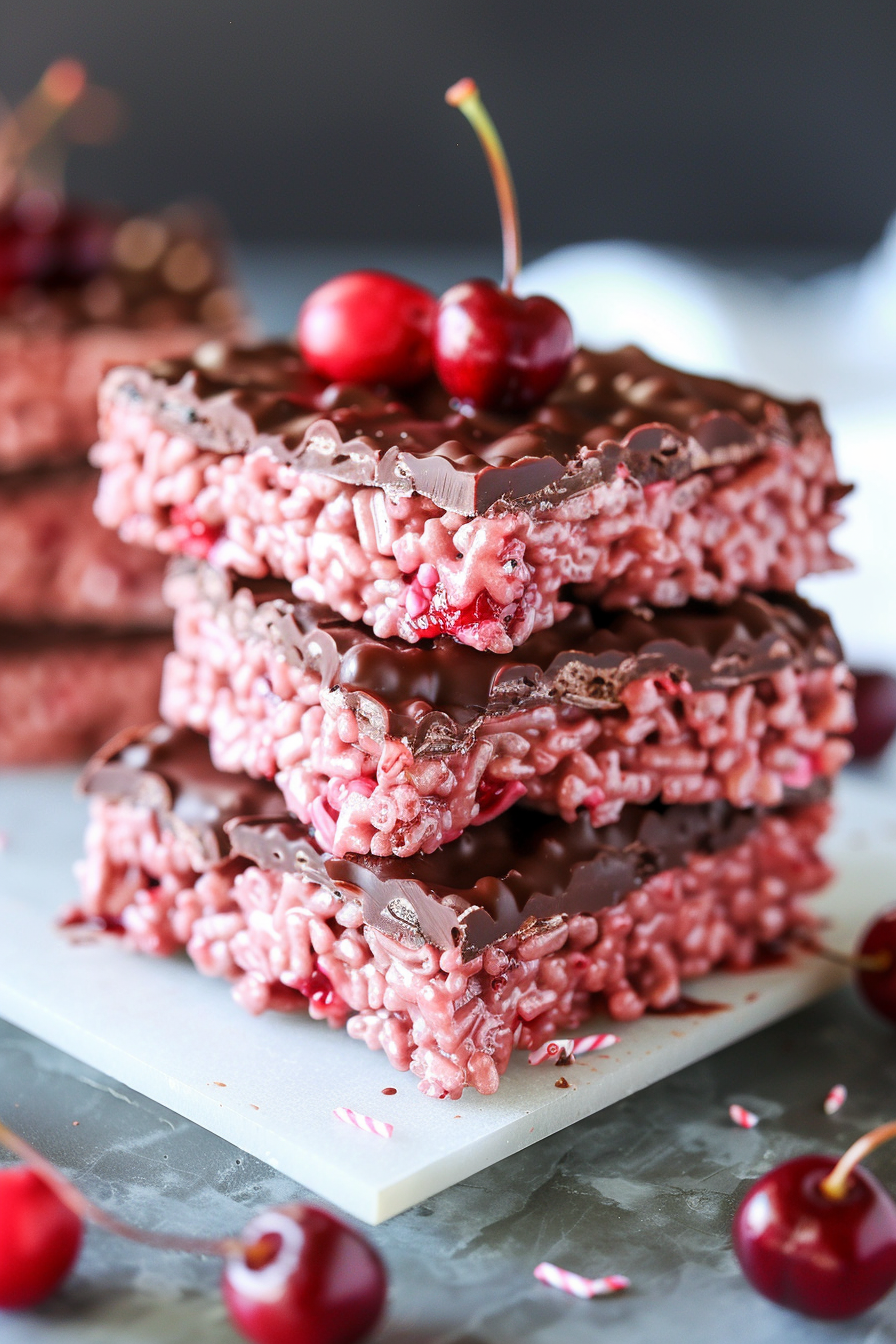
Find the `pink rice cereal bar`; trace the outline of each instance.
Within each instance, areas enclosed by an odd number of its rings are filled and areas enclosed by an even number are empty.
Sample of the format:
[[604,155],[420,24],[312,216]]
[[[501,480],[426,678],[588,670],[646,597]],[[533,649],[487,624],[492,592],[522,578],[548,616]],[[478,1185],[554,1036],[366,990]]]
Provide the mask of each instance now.
[[96,630],[0,625],[0,766],[45,765],[83,762],[111,734],[136,719],[146,722],[156,717],[163,658],[171,646],[170,637],[156,633],[116,633]]
[[480,653],[443,636],[415,644],[383,639],[293,597],[284,581],[229,579],[202,562],[178,561],[166,579],[166,597],[175,608],[175,651],[166,662],[160,712],[168,722],[210,735],[212,759],[220,769],[276,779],[288,805],[331,853],[426,854],[520,802],[573,821],[583,808],[596,828],[616,821],[628,803],[702,803],[722,798],[737,807],[778,806],[789,789],[834,776],[851,755],[852,679],[827,616],[794,595],[743,595],[723,609],[692,602],[684,608],[606,612],[579,604],[552,629],[535,634],[511,655]]
[[0,476],[0,614],[7,621],[94,625],[115,628],[169,629],[172,617],[162,598],[163,558],[139,548],[129,547],[98,523],[93,513],[98,474],[85,463]]
[[[45,275],[18,285],[5,271],[0,279],[0,472],[83,458],[96,437],[96,395],[103,376],[112,366],[189,355],[202,341],[247,331],[221,241],[210,221],[188,207],[175,207],[154,217],[122,219],[101,210],[75,210],[49,235],[41,231],[30,238],[31,244],[47,249]],[[65,238],[71,257],[59,254]]]
[[830,440],[815,403],[781,403],[760,392],[666,368],[632,346],[608,355],[580,350],[560,388],[527,421],[452,409],[440,387],[426,384],[402,404],[389,393],[324,382],[310,374],[288,345],[239,350],[207,349],[192,360],[113,370],[101,388],[101,437],[92,459],[103,471],[96,514],[127,541],[197,556],[248,577],[285,577],[297,596],[369,625],[379,637],[415,641],[445,633],[475,649],[507,653],[570,612],[564,589],[577,585],[605,607],[680,606],[692,598],[726,604],[745,588],[792,590],[801,576],[842,566],[828,542],[844,487],[837,481]]
[[[595,830],[584,815],[571,824],[514,809],[434,854],[410,859],[325,856],[296,818],[276,814],[277,792],[268,784],[214,772],[200,738],[186,730],[155,729],[124,734],[91,763],[82,781],[93,809],[80,876],[83,905],[66,920],[119,930],[141,951],[164,954],[184,946],[202,973],[231,979],[235,998],[249,1010],[303,1008],[385,1054],[394,1067],[417,1074],[424,1094],[457,1099],[466,1087],[493,1094],[515,1048],[532,1049],[553,1036],[567,1036],[599,1008],[624,1022],[651,1010],[674,1010],[685,982],[721,965],[747,967],[790,936],[807,934],[816,924],[803,899],[823,886],[831,875],[815,849],[830,817],[817,785],[800,804],[775,811],[734,809],[726,802],[626,808],[618,824]],[[264,806],[260,817],[239,817],[233,810],[247,803]]]

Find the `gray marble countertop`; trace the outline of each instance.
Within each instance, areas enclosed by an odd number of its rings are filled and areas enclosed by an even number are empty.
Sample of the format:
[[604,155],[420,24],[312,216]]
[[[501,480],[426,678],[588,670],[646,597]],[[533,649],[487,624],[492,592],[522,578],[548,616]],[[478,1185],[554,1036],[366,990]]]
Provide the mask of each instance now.
[[[896,1036],[847,990],[508,1159],[367,1233],[387,1260],[391,1278],[390,1309],[375,1344],[610,1344],[657,1344],[658,1339],[704,1344],[739,1338],[754,1344],[802,1344],[806,1341],[896,1342],[896,1293],[856,1322],[830,1326],[788,1314],[755,1295],[740,1275],[728,1243],[732,1214],[751,1180],[779,1161],[808,1150],[841,1150],[864,1130],[893,1116],[896,1093]],[[304,1197],[294,1183],[191,1123],[5,1023],[0,1022],[0,1113],[111,1211],[147,1226],[210,1236],[236,1231],[261,1207]],[[90,1229],[77,1270],[60,1292],[34,1313],[0,1316],[1,1344],[111,1344],[125,1339],[163,1344],[221,1344],[235,1339],[216,1292],[218,1266],[212,1261],[148,1250]],[[301,295],[329,274],[359,264],[397,267],[438,288],[459,275],[481,272],[488,259],[443,253],[398,258],[381,250],[374,255],[250,251],[241,259],[257,311],[269,331],[290,327]],[[587,1274],[622,1273],[633,1281],[629,1293],[581,1303],[534,1281],[531,1270],[543,1258]],[[754,1131],[738,1130],[728,1120],[727,1107],[734,1099],[757,1111],[762,1121]],[[877,1153],[870,1162],[884,1183],[896,1189],[896,1148]],[[822,1099],[837,1081],[849,1088],[849,1102],[836,1117],[824,1117]],[[895,786],[893,755],[879,774],[882,788]]]
[[[711,1344],[737,1336],[756,1344],[801,1344],[805,1340],[896,1342],[896,1294],[855,1322],[830,1326],[793,1317],[757,1296],[741,1277],[729,1246],[730,1219],[749,1182],[773,1164],[804,1151],[841,1149],[867,1128],[892,1116],[896,1084],[895,1034],[846,991],[500,1163],[367,1233],[386,1257],[392,1282],[389,1313],[376,1344],[591,1344],[655,1344],[658,1339]],[[259,1207],[304,1197],[294,1183],[189,1122],[8,1025],[0,1023],[0,1090],[3,1114],[108,1209],[146,1226],[206,1235],[237,1231]],[[219,1344],[236,1340],[216,1296],[217,1265],[211,1261],[145,1249],[91,1228],[76,1272],[56,1297],[31,1314],[0,1316],[2,1344],[112,1344],[125,1338],[157,1344]],[[629,1293],[583,1303],[536,1283],[531,1271],[542,1258],[584,1273],[618,1272],[632,1279]],[[726,1107],[736,1099],[760,1114],[760,1127],[748,1132],[730,1124]],[[820,1104],[834,1082],[846,1083],[850,1100],[837,1117],[825,1118]],[[884,1183],[896,1188],[896,1149],[876,1153],[871,1164]]]

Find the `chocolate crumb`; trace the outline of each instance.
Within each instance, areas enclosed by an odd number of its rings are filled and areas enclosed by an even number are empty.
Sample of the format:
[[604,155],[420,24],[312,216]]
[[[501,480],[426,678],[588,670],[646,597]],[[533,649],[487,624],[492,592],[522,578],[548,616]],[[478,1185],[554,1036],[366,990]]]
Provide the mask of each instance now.
[[569,1083],[565,1077],[561,1076],[560,1078],[556,1080],[554,1085],[556,1089],[557,1088],[565,1089],[570,1087]]
[[388,1096],[397,1095],[397,1089],[393,1087],[387,1087],[382,1089],[382,1094]]

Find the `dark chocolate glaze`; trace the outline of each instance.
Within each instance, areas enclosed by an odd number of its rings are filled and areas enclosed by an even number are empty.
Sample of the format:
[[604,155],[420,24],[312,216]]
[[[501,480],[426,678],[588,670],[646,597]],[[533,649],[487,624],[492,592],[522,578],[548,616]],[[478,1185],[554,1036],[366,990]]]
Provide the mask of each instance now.
[[320,606],[296,600],[285,581],[231,579],[199,561],[174,561],[166,583],[166,597],[173,606],[200,598],[210,603],[218,623],[228,623],[238,638],[268,640],[283,657],[320,675],[323,693],[335,695],[357,715],[363,732],[379,741],[388,735],[404,739],[419,756],[463,748],[483,719],[557,701],[597,712],[618,706],[620,691],[631,681],[656,674],[687,681],[695,691],[726,690],[791,667],[801,670],[834,665],[842,659],[842,650],[827,616],[794,594],[760,596],[746,593],[724,608],[693,601],[681,609],[602,611],[599,606],[576,605],[566,619],[532,637],[508,656],[478,652],[445,636],[411,645],[398,638],[378,639],[363,626],[349,623]]
[[326,383],[309,372],[292,346],[271,344],[250,349],[206,351],[197,359],[164,361],[144,369],[124,367],[108,377],[104,397],[139,403],[169,432],[188,433],[203,447],[227,455],[266,447],[277,460],[361,486],[377,486],[395,495],[423,494],[445,510],[469,516],[483,513],[498,503],[531,510],[554,507],[567,498],[624,474],[642,485],[685,478],[702,469],[761,456],[773,442],[788,444],[807,436],[827,438],[816,403],[788,403],[725,381],[686,374],[658,363],[633,346],[609,354],[579,350],[563,383],[528,420],[460,410],[448,404],[445,394],[429,382],[400,401],[389,391]]
[[157,647],[171,646],[170,635],[158,629],[136,629],[119,630],[87,625],[62,625],[15,623],[0,619],[0,660],[15,658],[26,660],[56,651],[72,653],[137,648],[151,641]]
[[[234,850],[264,868],[300,874],[345,898],[360,901],[365,923],[402,942],[417,946],[429,942],[440,948],[461,947],[466,960],[505,936],[541,932],[563,917],[596,911],[618,903],[654,874],[680,865],[693,853],[713,854],[740,843],[768,814],[764,808],[738,810],[723,800],[697,805],[626,805],[618,823],[595,829],[583,813],[571,824],[517,807],[491,822],[466,831],[461,837],[432,854],[404,859],[356,855],[339,859],[321,855],[308,828],[291,817],[236,819],[225,826]],[[829,794],[830,782],[819,778],[809,789],[789,793],[789,806],[821,800]]]
[[198,872],[229,858],[231,847],[224,829],[230,819],[251,813],[261,816],[283,812],[283,797],[273,784],[243,775],[220,772],[212,765],[207,741],[195,732],[158,724],[127,729],[115,736],[88,762],[79,779],[78,789],[87,795],[134,802],[155,812],[161,824],[187,843]]
[[[122,732],[92,759],[81,777],[81,789],[88,794],[147,807],[192,848],[197,872],[236,857],[268,870],[299,874],[347,900],[359,901],[366,924],[410,946],[431,943],[443,949],[461,947],[466,958],[510,934],[543,931],[562,917],[612,906],[655,873],[680,865],[690,853],[715,853],[739,843],[767,814],[762,808],[739,810],[721,800],[706,804],[626,806],[618,823],[595,829],[583,814],[573,824],[516,807],[433,853],[404,859],[354,855],[339,859],[321,853],[312,830],[283,809],[283,797],[273,785],[217,771],[210,762],[207,740],[189,730],[154,725]],[[788,795],[789,806],[826,798],[830,782],[819,779],[808,789]]]

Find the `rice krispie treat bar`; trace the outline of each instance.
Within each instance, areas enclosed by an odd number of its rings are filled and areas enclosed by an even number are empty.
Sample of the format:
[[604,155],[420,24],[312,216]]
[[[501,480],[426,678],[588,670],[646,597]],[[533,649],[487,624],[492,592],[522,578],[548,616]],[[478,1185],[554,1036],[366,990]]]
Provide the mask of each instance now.
[[455,410],[434,382],[398,397],[316,378],[288,345],[235,350],[213,343],[189,359],[113,370],[101,386],[101,437],[92,458],[102,470],[97,516],[128,541],[204,558],[249,577],[285,577],[299,598],[324,604],[350,621],[364,621],[379,637],[417,641],[444,633],[474,649],[505,653],[566,616],[570,587],[609,608],[682,605],[691,598],[727,604],[745,588],[791,590],[802,576],[841,566],[828,541],[844,488],[837,479],[829,438],[815,403],[783,403],[761,392],[668,369],[633,347],[607,354],[579,351],[559,388],[529,416]]
[[815,926],[803,901],[830,877],[815,848],[830,818],[821,781],[779,810],[735,809],[726,802],[626,807],[617,824],[595,829],[583,814],[572,824],[514,809],[433,854],[409,859],[325,855],[306,826],[277,810],[283,802],[271,784],[213,770],[203,739],[188,731],[159,727],[123,734],[92,762],[82,780],[92,800],[86,859],[81,868],[82,906],[67,919],[120,930],[142,951],[166,954],[184,945],[200,971],[232,980],[236,999],[250,1010],[304,1008],[384,1053],[396,1068],[413,1071],[429,1096],[457,1098],[468,1085],[485,1094],[494,1092],[514,1048],[534,1048],[555,1035],[567,1035],[599,1007],[620,1021],[675,1007],[684,982],[723,964],[748,968],[768,946]]
[[168,722],[210,735],[212,759],[219,768],[277,780],[289,808],[314,829],[320,844],[330,852],[408,856],[453,841],[468,827],[485,824],[517,802],[559,815],[570,824],[583,808],[596,828],[616,821],[628,803],[701,803],[724,798],[735,807],[778,806],[789,789],[834,776],[851,755],[852,680],[829,619],[795,595],[742,595],[724,609],[693,602],[682,608],[607,612],[580,604],[552,628],[534,635],[510,655],[476,652],[442,636],[413,645],[396,638],[382,640],[312,604],[298,602],[283,581],[229,579],[200,561],[176,561],[166,581],[166,597],[175,609],[175,651],[166,662],[160,711]]
[[171,646],[170,636],[157,633],[113,632],[94,629],[15,626],[0,621],[0,766],[49,765],[82,762],[110,736],[138,716],[146,723],[156,717],[163,659]]
[[6,621],[101,626],[109,628],[170,629],[171,615],[162,598],[163,558],[125,544],[97,522],[93,510],[98,474],[85,463],[0,475],[0,618]]
[[177,206],[154,216],[122,218],[103,211],[57,203],[57,217],[45,218],[49,205],[41,198],[43,213],[36,215],[26,196],[0,213],[3,251],[9,251],[16,242],[27,263],[19,269],[5,255],[0,270],[0,472],[84,458],[96,435],[96,395],[103,376],[113,366],[188,354],[205,339],[246,331],[245,317],[232,281],[220,239],[204,217],[188,207]]

